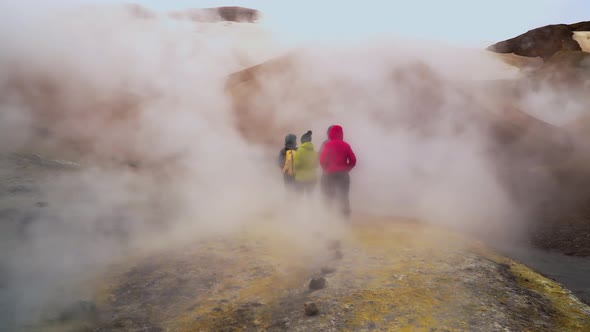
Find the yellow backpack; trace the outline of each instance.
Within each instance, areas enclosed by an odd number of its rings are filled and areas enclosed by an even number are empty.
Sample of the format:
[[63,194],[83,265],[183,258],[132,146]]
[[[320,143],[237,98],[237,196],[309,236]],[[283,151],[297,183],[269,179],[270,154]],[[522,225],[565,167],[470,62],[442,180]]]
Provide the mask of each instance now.
[[286,174],[290,176],[295,176],[294,161],[296,150],[287,150],[285,154],[285,165],[284,165],[282,170],[283,174]]

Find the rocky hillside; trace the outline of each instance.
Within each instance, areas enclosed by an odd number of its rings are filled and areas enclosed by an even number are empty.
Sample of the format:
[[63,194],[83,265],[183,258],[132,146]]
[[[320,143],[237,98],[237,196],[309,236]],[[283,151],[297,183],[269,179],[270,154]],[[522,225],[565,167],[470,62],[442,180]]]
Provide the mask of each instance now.
[[251,23],[260,18],[260,12],[254,9],[234,6],[224,6],[226,7],[221,7],[197,9],[193,9],[171,12],[169,16],[176,19],[187,20],[198,22],[217,22],[221,21],[232,22],[240,22]]
[[[167,12],[167,16],[174,19],[183,20],[188,20],[201,23],[230,22],[247,23],[252,23],[261,17],[261,13],[254,9],[236,6],[222,6],[224,7],[198,8]],[[156,18],[159,14],[146,7],[136,4],[126,4],[126,8],[134,17],[147,19]]]
[[590,21],[588,22],[581,22],[574,24],[562,24],[550,25],[530,30],[525,33],[513,38],[503,41],[497,43],[488,47],[488,50],[500,53],[513,53],[517,55],[529,57],[539,57],[546,61],[559,51],[582,51],[587,45],[587,37],[590,30]]
[[[436,71],[437,69],[421,61],[412,61],[408,63],[392,64],[386,70],[391,73],[381,89],[391,91],[392,95],[400,91],[408,92],[398,98],[406,98],[411,106],[397,122],[389,121],[383,122],[383,126],[407,126],[425,135],[435,123],[438,117],[445,116],[443,108],[448,95],[455,94],[464,106],[452,111],[457,112],[457,126],[465,120],[474,126],[480,126],[499,142],[514,143],[524,153],[533,153],[543,145],[543,151],[536,151],[544,154],[555,148],[563,148],[564,141],[559,129],[528,114],[518,107],[519,87],[518,82],[490,81],[465,83],[445,77]],[[226,90],[232,101],[237,124],[248,139],[258,143],[280,145],[281,133],[301,125],[310,126],[312,118],[302,123],[294,123],[273,114],[283,105],[296,104],[319,117],[327,115],[327,109],[338,101],[334,99],[336,95],[348,90],[352,96],[355,89],[354,77],[341,78],[336,86],[305,77],[309,72],[318,63],[303,52],[293,52],[285,56],[273,59],[230,75],[226,83]],[[378,110],[368,107],[365,112],[377,116]],[[530,136],[531,140],[523,139]],[[258,126],[251,126],[254,122]],[[483,90],[487,96],[482,95]]]
[[530,78],[533,84],[546,83],[550,84],[556,88],[566,88],[574,90],[582,90],[587,88],[587,83],[590,79],[590,40],[590,21],[567,25],[565,24],[550,25],[531,30],[516,37],[490,45],[487,50],[501,54],[504,61],[519,68],[533,69]]
[[[590,83],[590,22],[580,22],[575,24],[567,24],[550,25],[531,30],[519,36],[491,45],[488,50],[501,53],[505,61],[517,67],[530,69],[523,80],[528,85],[546,91],[569,91],[565,94],[570,100],[562,100],[561,104],[575,103],[586,104]],[[571,141],[576,142],[576,147],[573,153],[549,166],[556,182],[559,183],[560,189],[543,208],[538,217],[540,221],[538,228],[534,229],[531,241],[537,246],[547,249],[560,251],[569,255],[590,256],[590,208],[589,210],[590,194],[583,188],[587,187],[590,165],[590,157],[587,142],[589,138],[587,131],[583,130],[587,123],[587,117],[583,115],[559,129],[568,136]]]

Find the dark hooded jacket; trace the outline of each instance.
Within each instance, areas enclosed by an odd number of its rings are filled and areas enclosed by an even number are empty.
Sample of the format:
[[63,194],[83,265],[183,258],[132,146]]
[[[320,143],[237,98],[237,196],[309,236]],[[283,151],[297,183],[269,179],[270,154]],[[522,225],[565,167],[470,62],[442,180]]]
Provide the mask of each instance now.
[[286,159],[286,151],[289,150],[297,150],[297,139],[296,135],[292,134],[288,134],[285,138],[285,144],[284,148],[280,151],[278,159],[278,165],[281,169],[284,167]]
[[320,156],[320,164],[324,171],[328,174],[339,172],[347,172],[354,168],[356,164],[356,157],[349,144],[343,140],[343,131],[342,127],[338,125],[334,125],[330,130],[329,135],[330,140],[325,144]]

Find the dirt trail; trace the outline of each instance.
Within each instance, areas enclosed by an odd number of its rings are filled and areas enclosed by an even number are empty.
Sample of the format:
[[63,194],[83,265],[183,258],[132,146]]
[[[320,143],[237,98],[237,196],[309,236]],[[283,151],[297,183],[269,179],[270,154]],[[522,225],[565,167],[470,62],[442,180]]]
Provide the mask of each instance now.
[[[318,234],[311,239],[314,245],[304,246],[276,223],[262,222],[239,231],[232,235],[137,259],[117,266],[97,284],[96,304],[98,309],[93,323],[73,322],[97,331],[284,331],[362,331],[387,329],[421,331],[514,330],[555,331],[590,329],[590,309],[560,285],[537,274],[525,266],[493,253],[482,245],[435,227],[406,221],[376,220],[358,216],[350,232],[338,242]],[[313,277],[325,277],[326,287],[312,292],[307,285]],[[319,315],[308,317],[304,311],[304,303],[317,304]]]

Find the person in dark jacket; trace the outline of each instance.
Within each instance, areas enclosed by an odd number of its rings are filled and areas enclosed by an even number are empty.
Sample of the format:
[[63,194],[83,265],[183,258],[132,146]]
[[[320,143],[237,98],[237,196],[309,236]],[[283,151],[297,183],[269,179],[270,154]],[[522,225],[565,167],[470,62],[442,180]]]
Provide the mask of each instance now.
[[285,143],[284,147],[280,150],[278,160],[278,165],[281,169],[283,173],[283,177],[284,179],[285,185],[295,185],[295,174],[289,174],[289,172],[285,170],[285,166],[287,155],[287,151],[293,151],[293,152],[297,151],[297,136],[293,134],[289,134],[285,136]]
[[349,199],[350,181],[349,172],[356,166],[356,157],[352,149],[348,143],[343,140],[343,131],[342,127],[338,125],[333,125],[329,132],[329,140],[324,146],[320,156],[320,164],[324,172],[322,179],[323,192],[330,204],[336,201],[343,215],[350,218],[350,203]]

